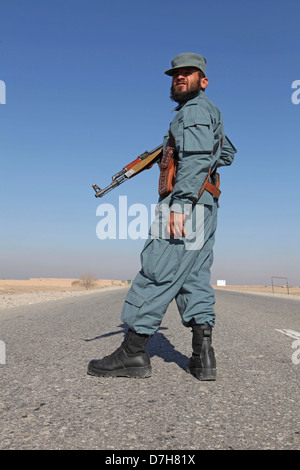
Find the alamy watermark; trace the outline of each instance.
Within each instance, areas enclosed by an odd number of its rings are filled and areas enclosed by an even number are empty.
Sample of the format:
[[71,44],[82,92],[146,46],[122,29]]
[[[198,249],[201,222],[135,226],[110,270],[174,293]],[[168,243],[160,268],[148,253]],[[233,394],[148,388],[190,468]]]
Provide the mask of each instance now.
[[288,329],[277,329],[275,330],[279,332],[296,340],[292,342],[292,348],[296,350],[292,353],[292,362],[295,366],[300,364],[300,333],[296,331]]
[[292,82],[292,84],[291,88],[296,90],[292,93],[291,99],[293,104],[298,105],[296,104],[300,104],[300,80],[296,80]]
[[6,85],[4,81],[0,80],[0,104],[6,104]]
[[292,348],[295,349],[295,350],[292,355],[292,360],[293,364],[298,365],[300,364],[300,339],[296,339],[292,344]]
[[0,365],[5,365],[6,363],[6,346],[4,342],[0,340]]
[[[100,204],[97,208],[96,215],[101,218],[96,227],[96,235],[101,240],[110,239],[114,240],[119,239],[132,239],[132,240],[154,238],[170,239],[169,226],[168,224],[171,210],[169,204],[165,203],[151,204],[150,211],[146,205],[138,203],[133,204],[128,207],[127,196],[119,196],[118,207],[108,203]],[[202,248],[204,243],[204,204],[198,204],[194,205],[188,204],[184,206],[185,220],[184,224],[185,236],[183,239],[187,250],[198,250]],[[174,204],[171,211],[181,213],[181,207]],[[180,238],[175,236],[173,239]]]

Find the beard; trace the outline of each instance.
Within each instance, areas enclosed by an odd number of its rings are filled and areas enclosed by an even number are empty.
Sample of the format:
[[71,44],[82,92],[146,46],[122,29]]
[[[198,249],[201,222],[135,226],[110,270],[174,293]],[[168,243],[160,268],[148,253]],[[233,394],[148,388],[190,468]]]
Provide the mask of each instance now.
[[181,104],[192,99],[196,97],[201,90],[202,89],[201,87],[200,80],[199,78],[198,82],[193,85],[192,88],[188,89],[185,91],[175,91],[174,87],[172,84],[170,95],[171,100]]

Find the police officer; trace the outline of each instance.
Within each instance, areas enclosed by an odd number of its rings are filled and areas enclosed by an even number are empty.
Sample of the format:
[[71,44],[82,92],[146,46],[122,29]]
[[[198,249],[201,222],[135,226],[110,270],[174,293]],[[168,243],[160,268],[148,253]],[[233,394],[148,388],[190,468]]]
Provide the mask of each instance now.
[[217,223],[218,197],[220,192],[216,184],[216,168],[232,163],[236,150],[224,133],[221,111],[204,94],[209,82],[206,76],[206,60],[203,56],[193,53],[183,53],[176,56],[171,63],[173,67],[164,73],[172,77],[171,99],[177,103],[176,114],[164,139],[164,154],[162,160],[171,161],[176,168],[171,189],[165,188],[169,170],[161,170],[159,186],[160,192],[157,215],[141,254],[141,269],[134,280],[125,300],[121,318],[128,328],[124,341],[116,351],[100,360],[94,359],[88,364],[88,373],[97,376],[114,377],[118,376],[135,377],[148,377],[152,374],[150,360],[146,347],[147,341],[157,330],[171,301],[175,299],[184,326],[192,328],[192,354],[185,369],[200,380],[216,380],[216,363],[212,340],[212,329],[215,325],[214,292],[210,284],[210,270],[213,259],[213,248]]

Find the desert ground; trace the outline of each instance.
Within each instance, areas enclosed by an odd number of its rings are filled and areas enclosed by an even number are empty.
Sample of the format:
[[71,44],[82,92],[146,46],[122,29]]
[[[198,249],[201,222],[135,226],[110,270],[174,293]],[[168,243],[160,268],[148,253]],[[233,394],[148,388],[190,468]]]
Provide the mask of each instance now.
[[275,285],[272,287],[271,285],[267,286],[252,285],[246,286],[248,285],[236,285],[238,286],[231,285],[223,287],[212,286],[216,289],[235,290],[241,292],[253,292],[265,294],[278,294],[287,295],[300,296],[300,286],[290,286],[288,287],[284,285]]
[[[129,287],[131,280],[109,280],[97,279],[87,276],[80,279],[44,278],[31,278],[27,280],[10,280],[0,279],[0,310],[26,305],[54,300],[66,297],[91,294],[104,289],[110,290]],[[259,294],[296,297],[300,298],[300,287],[291,286],[287,290],[287,286],[254,286],[256,285],[247,286],[229,285],[220,287],[213,285],[214,289],[229,290],[243,292],[254,292]]]
[[131,281],[95,279],[87,276],[79,279],[47,278],[31,278],[27,280],[10,280],[0,279],[0,310],[15,307],[54,300],[62,298],[81,295],[85,295],[97,292],[104,289],[108,289],[112,290],[127,287]]

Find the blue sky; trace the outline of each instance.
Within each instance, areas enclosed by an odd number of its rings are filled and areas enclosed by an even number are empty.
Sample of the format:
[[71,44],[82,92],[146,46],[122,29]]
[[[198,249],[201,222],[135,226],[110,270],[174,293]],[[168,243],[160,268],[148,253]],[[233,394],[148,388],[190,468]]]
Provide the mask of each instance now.
[[206,94],[222,111],[226,132],[238,150],[234,164],[221,170],[222,191],[212,281],[225,278],[228,284],[270,284],[272,276],[287,276],[291,285],[300,285],[299,158],[299,137],[300,105],[292,104],[292,81],[300,80],[299,59],[299,22],[300,4],[298,0],[220,1],[209,2],[168,0],[137,1],[67,0],[2,0],[0,8],[0,79],[6,83],[6,104],[0,106],[0,150],[1,154],[0,215],[0,278],[57,277],[77,277],[89,271],[99,278],[129,279],[134,277],[139,267],[139,254],[145,240],[99,240],[96,235],[97,218],[96,211],[99,204],[108,203],[118,208],[119,196],[127,196],[128,206],[138,202],[149,207],[157,201],[158,168],[154,168],[129,181],[102,199],[95,199],[91,186],[94,182],[103,187],[110,183],[111,176],[144,151],[160,144],[172,118],[174,105],[169,99],[170,79],[163,73],[170,65],[172,57],[182,52],[197,52],[207,57],[207,75],[210,81]]

